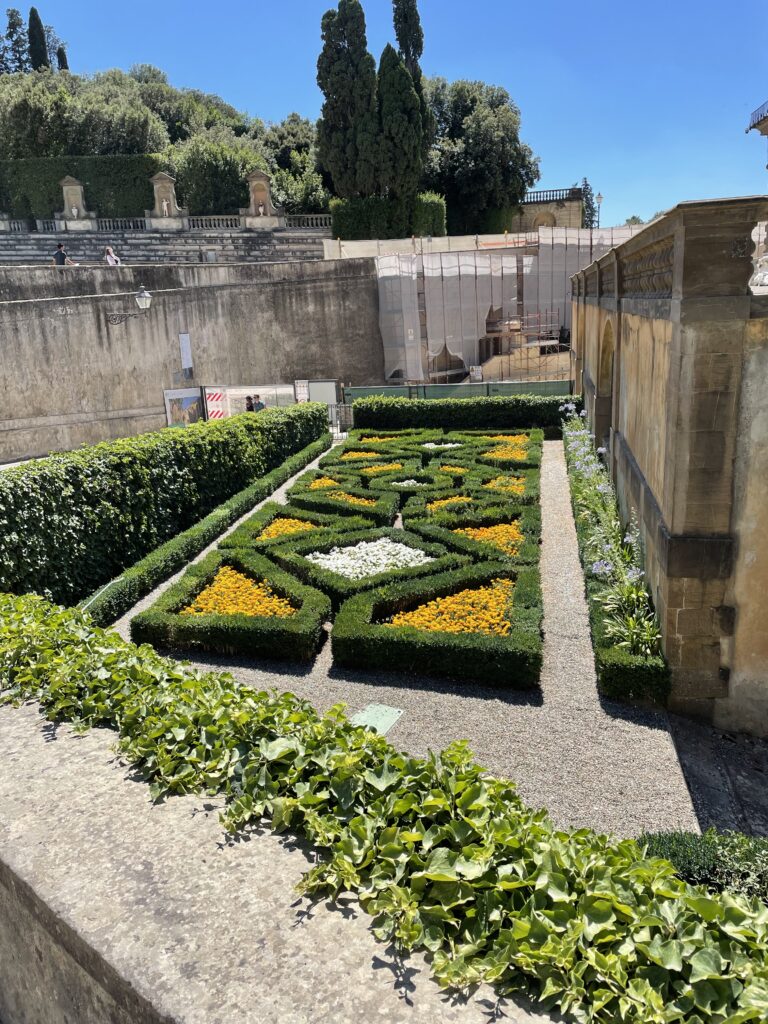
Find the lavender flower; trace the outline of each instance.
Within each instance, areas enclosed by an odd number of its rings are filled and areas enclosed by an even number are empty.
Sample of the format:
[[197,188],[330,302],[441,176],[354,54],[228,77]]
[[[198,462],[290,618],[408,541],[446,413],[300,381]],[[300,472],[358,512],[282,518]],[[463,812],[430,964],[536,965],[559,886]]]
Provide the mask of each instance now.
[[636,582],[640,580],[644,576],[644,572],[640,569],[636,567],[630,567],[627,572],[627,578],[629,582]]
[[580,417],[585,418],[587,417],[587,412],[586,410],[582,410],[580,414],[579,413]]
[[609,561],[602,559],[604,560],[599,560],[593,563],[591,567],[591,571],[594,576],[605,578],[610,576],[613,571],[613,566]]

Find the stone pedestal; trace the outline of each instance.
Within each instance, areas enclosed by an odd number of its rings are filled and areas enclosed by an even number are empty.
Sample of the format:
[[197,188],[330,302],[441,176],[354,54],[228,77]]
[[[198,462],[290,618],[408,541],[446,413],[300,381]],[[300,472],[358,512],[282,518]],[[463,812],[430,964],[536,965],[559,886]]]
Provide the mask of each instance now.
[[0,232],[6,231],[4,232],[10,231],[10,218],[8,214],[0,212]]
[[272,230],[286,227],[286,220],[284,216],[253,216],[246,212],[241,212],[241,223],[242,227],[248,230]]
[[165,172],[159,172],[149,179],[153,185],[154,195],[154,208],[144,212],[149,230],[161,230],[180,231],[188,228],[188,210],[178,206],[175,190],[175,179]]
[[256,169],[247,176],[247,181],[249,189],[249,206],[240,210],[241,222],[243,227],[249,230],[269,230],[285,227],[286,221],[284,215],[272,204],[269,174]]

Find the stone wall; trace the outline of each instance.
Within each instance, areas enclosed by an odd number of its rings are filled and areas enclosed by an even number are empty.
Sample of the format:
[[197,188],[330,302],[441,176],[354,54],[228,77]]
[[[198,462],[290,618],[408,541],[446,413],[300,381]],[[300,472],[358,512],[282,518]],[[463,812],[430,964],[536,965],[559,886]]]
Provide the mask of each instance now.
[[755,224],[768,215],[768,200],[745,199],[683,204],[573,277],[574,373],[577,388],[583,388],[588,414],[598,442],[608,446],[611,469],[624,517],[637,513],[646,549],[647,577],[662,626],[665,653],[673,670],[673,708],[713,719],[724,726],[768,734],[768,644],[763,624],[768,616],[768,564],[764,552],[768,521],[768,301],[750,292]]
[[[4,399],[0,417],[0,463],[165,426],[163,389],[201,384],[236,385],[292,383],[296,378],[334,378],[358,384],[383,383],[383,353],[378,321],[378,289],[372,260],[218,266],[175,265],[111,268],[0,268],[0,321]],[[108,313],[137,312],[134,296],[142,283],[153,294],[151,309],[118,325],[108,323]],[[195,373],[191,380],[182,379],[179,334],[189,333]]]
[[540,227],[558,227],[581,228],[583,207],[580,199],[568,199],[559,201],[543,202],[525,202],[514,216],[510,230],[526,232],[535,230]]

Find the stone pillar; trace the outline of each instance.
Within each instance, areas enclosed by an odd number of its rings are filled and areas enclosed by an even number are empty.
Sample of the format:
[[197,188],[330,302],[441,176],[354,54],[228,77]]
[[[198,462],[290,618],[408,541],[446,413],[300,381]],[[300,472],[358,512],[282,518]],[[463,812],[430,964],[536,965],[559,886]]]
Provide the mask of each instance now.
[[83,184],[73,177],[67,176],[59,182],[63,192],[63,211],[54,214],[57,230],[78,231],[97,230],[97,213],[86,209]]
[[0,212],[0,232],[6,232],[10,231],[10,216],[6,213]]
[[285,226],[285,218],[272,202],[269,175],[260,170],[254,170],[246,177],[249,189],[249,206],[240,210],[241,222],[243,227],[254,230],[269,230]]
[[154,192],[154,205],[152,210],[145,211],[148,229],[175,230],[185,230],[188,226],[188,210],[179,207],[175,191],[175,179],[165,172],[161,171],[150,178]]

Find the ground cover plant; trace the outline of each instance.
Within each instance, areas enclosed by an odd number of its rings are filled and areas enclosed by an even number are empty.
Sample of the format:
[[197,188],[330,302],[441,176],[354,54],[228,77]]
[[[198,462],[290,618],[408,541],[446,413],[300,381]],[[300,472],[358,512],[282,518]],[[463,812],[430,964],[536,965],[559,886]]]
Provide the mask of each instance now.
[[710,890],[736,892],[768,902],[768,837],[751,836],[731,831],[722,832],[711,828],[702,834],[680,831],[644,834],[639,837],[638,843],[646,848],[651,856],[666,858],[673,863],[679,876],[692,884],[706,885]]
[[131,619],[131,635],[134,640],[168,648],[194,647],[209,651],[291,660],[310,660],[318,648],[323,634],[323,622],[330,616],[330,602],[325,595],[302,584],[265,557],[253,551],[241,549],[220,549],[191,565],[180,579],[161,595],[150,608]]
[[286,460],[278,467],[246,487],[193,526],[161,545],[82,602],[82,606],[99,625],[105,626],[114,622],[159,584],[183,567],[251,508],[274,492],[278,487],[331,445],[331,434],[324,434],[319,439]]
[[219,548],[256,548],[265,552],[271,547],[300,533],[324,531],[341,527],[340,519],[344,521],[344,528],[355,529],[362,529],[371,524],[361,517],[334,515],[308,511],[289,504],[285,505],[274,502],[268,502],[219,543]]
[[644,579],[643,556],[639,530],[634,522],[625,528],[620,519],[614,490],[608,474],[599,457],[605,450],[595,448],[582,416],[577,416],[571,403],[562,407],[567,417],[563,426],[566,456],[580,555],[585,574],[598,686],[606,696],[622,699],[646,699],[664,702],[669,690],[669,671],[661,650],[661,632]]
[[736,894],[714,894],[679,879],[669,861],[647,857],[635,841],[611,839],[588,830],[558,831],[544,812],[528,809],[510,782],[494,778],[474,762],[464,743],[421,759],[402,754],[377,735],[347,722],[338,707],[324,716],[293,695],[254,691],[224,674],[201,673],[97,628],[79,610],[58,608],[37,597],[0,595],[0,689],[4,702],[38,701],[47,719],[72,721],[77,727],[106,726],[118,729],[120,753],[149,781],[153,798],[175,793],[222,793],[228,801],[224,824],[234,831],[265,820],[276,830],[304,836],[322,851],[322,859],[303,880],[302,892],[320,898],[351,891],[374,918],[375,934],[403,950],[425,950],[438,983],[461,990],[487,980],[502,993],[526,991],[545,1009],[559,1009],[588,1024],[744,1024],[763,1021],[768,1013],[768,910],[760,901]]
[[447,551],[445,547],[408,531],[389,528],[371,529],[351,532],[341,528],[336,532],[326,532],[321,536],[310,536],[289,540],[273,549],[272,556],[281,567],[330,596],[336,609],[345,598],[362,590],[381,587],[393,582],[460,566],[468,561],[467,557]]
[[33,461],[2,472],[0,483],[0,588],[12,592],[37,592],[65,602],[79,601],[167,540],[186,529],[236,493],[327,432],[327,416],[323,404],[307,403],[289,408],[266,411],[257,416],[243,414],[224,421],[196,424],[181,430],[166,430],[103,443]]

